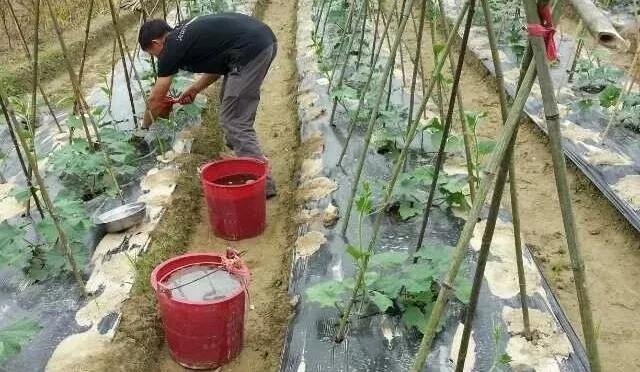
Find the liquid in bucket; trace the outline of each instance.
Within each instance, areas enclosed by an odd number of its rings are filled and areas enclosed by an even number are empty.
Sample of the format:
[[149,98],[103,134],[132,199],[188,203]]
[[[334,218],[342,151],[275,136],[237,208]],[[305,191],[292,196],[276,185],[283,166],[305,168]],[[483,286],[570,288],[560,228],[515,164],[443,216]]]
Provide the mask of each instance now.
[[214,301],[228,297],[240,289],[242,285],[238,279],[226,271],[219,267],[208,265],[195,265],[180,269],[167,278],[164,285],[171,290],[171,297],[177,300],[196,301],[202,302],[207,301]]
[[252,183],[256,181],[257,177],[252,174],[237,174],[220,178],[214,181],[215,184],[222,185],[243,185]]

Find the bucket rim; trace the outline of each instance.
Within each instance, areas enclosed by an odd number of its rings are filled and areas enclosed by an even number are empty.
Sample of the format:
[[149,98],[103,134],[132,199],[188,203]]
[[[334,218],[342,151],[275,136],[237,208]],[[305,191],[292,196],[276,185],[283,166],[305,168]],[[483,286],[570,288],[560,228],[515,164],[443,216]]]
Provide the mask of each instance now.
[[[224,255],[213,253],[188,253],[186,254],[174,257],[163,262],[154,268],[151,274],[151,286],[157,296],[164,293],[162,281],[177,271],[195,265],[209,264],[221,266],[221,262],[212,262],[211,259],[221,259]],[[169,300],[178,303],[196,306],[207,306],[222,303],[230,300],[234,298],[248,290],[248,286],[240,276],[229,272],[229,274],[235,277],[241,284],[239,288],[228,295],[220,299],[208,301],[196,301],[181,299],[177,299],[168,294],[164,294]],[[203,261],[186,263],[166,273],[160,279],[159,272],[168,265],[179,261],[196,257],[202,257]]]
[[235,161],[247,161],[261,165],[265,165],[265,173],[258,177],[254,183],[263,182],[267,178],[269,171],[269,165],[267,161],[255,158],[249,157],[231,157],[210,162],[200,167],[199,171],[202,182],[208,185],[213,186],[219,188],[232,189],[243,188],[252,185],[253,183],[248,185],[247,184],[235,185],[222,185],[208,180],[204,178],[203,174],[206,169],[223,163],[227,163]]

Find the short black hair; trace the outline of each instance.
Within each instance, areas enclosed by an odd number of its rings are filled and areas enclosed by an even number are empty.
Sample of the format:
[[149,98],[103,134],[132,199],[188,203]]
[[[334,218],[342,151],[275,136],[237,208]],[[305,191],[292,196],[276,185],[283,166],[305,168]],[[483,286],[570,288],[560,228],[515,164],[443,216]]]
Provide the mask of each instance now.
[[141,27],[139,32],[138,41],[142,49],[142,50],[146,50],[151,44],[153,40],[160,38],[169,32],[173,30],[167,23],[167,22],[161,19],[153,19],[144,23]]

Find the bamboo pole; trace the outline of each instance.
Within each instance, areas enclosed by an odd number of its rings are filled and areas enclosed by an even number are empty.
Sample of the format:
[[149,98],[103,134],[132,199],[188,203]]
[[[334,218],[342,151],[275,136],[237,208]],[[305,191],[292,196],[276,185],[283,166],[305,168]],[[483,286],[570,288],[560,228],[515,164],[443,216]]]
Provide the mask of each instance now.
[[[561,139],[558,107],[553,88],[553,83],[545,56],[545,47],[542,38],[530,36],[530,41],[533,48],[535,62],[537,66],[551,149],[556,183],[567,243],[572,265],[585,342],[590,364],[592,371],[597,372],[601,370],[599,355],[589,296],[586,281],[584,264],[577,232],[577,228],[573,213],[569,188],[566,171],[566,164]],[[528,24],[539,24],[540,20],[537,11],[538,5],[535,0],[523,0]]]
[[[457,95],[458,109],[459,120],[460,118],[461,131],[463,135],[463,144],[465,153],[466,165],[468,176],[468,180],[471,202],[475,201],[475,195],[476,183],[478,179],[475,168],[471,148],[475,145],[472,138],[466,121],[463,94],[459,88]],[[450,34],[449,30],[451,26],[447,20],[444,5],[442,1],[438,0],[440,19],[443,35],[445,38],[449,38]],[[453,74],[455,67],[454,57],[452,51],[448,50],[447,56],[450,66],[450,70]]]
[[449,268],[442,283],[431,313],[423,330],[423,337],[411,372],[421,372],[425,362],[438,325],[445,309],[446,304],[451,294],[454,282],[465,256],[466,251],[491,186],[495,180],[498,167],[504,159],[509,145],[519,123],[520,116],[532,87],[536,71],[535,64],[531,64],[527,70],[523,83],[514,100],[509,112],[508,119],[498,140],[496,146],[483,170],[484,176],[481,180],[477,194],[453,253]]
[[416,34],[417,35],[416,46],[414,61],[414,67],[412,71],[410,94],[409,104],[408,117],[407,129],[410,128],[410,124],[413,120],[414,107],[415,103],[418,72],[419,72],[417,67],[420,63],[421,59],[422,45],[423,34],[425,25],[427,2],[429,0],[422,0],[421,3],[419,25]]
[[[17,154],[18,160],[26,180],[27,186],[30,192],[32,198],[33,198],[41,218],[44,218],[44,215],[40,200],[37,194],[37,191],[33,184],[32,179],[33,177],[30,176],[30,172],[26,163],[18,142],[15,132],[16,129],[13,126],[7,110],[2,110],[8,127],[8,131]],[[28,151],[28,149],[24,149],[24,151]]]
[[380,16],[382,12],[382,0],[378,0],[376,14],[376,20],[375,18],[373,37],[372,41],[370,66],[374,66],[375,61],[374,59],[377,41],[379,29],[380,21]]
[[[29,47],[14,10],[10,2],[7,2],[10,13],[13,19],[25,52],[27,59],[30,63],[34,63],[32,57]],[[50,114],[56,126],[60,132],[62,132],[62,128],[49,100],[47,95],[46,95],[41,83],[38,84],[39,90],[44,102],[47,107]]]
[[[406,84],[406,76],[404,62],[404,55],[402,45],[401,43],[399,50],[400,61],[402,81],[403,88]],[[397,15],[398,20],[398,24],[400,24],[401,20],[401,14],[404,14],[407,3],[407,0],[403,0],[401,8],[401,10],[398,14],[397,6],[396,8],[396,3],[394,3],[394,11]],[[389,87],[391,87],[391,83],[390,81]],[[395,56],[394,58],[394,64],[395,62]]]
[[[364,100],[372,82],[375,71],[375,68],[378,62],[381,52],[383,46],[383,42],[389,32],[390,26],[390,22],[383,22],[383,31],[375,53],[374,54],[374,60],[372,63],[366,82],[359,95],[359,101],[354,116],[350,119],[349,131],[337,163],[340,168],[355,129],[358,118],[361,110],[364,105]],[[384,10],[380,9],[380,13]],[[384,18],[384,14],[382,14],[382,18]]]
[[81,112],[80,116],[88,143],[93,149],[95,146],[86,121],[86,117],[87,115],[95,132],[97,141],[100,142],[99,132],[82,94],[76,75],[70,60],[68,51],[63,36],[50,0],[45,0],[50,13],[50,17],[62,51],[65,63],[76,100],[76,101],[80,103]]
[[364,41],[366,32],[366,28],[368,15],[368,10],[369,2],[368,0],[364,0],[364,15],[362,19],[362,23],[361,36],[359,42],[357,55],[356,66],[356,71],[359,70],[360,65],[362,56],[362,52],[364,45]]
[[[517,190],[516,171],[513,156],[513,150],[508,155],[508,168],[510,197],[514,230],[514,237],[519,284],[521,289],[520,298],[522,307],[524,331],[524,337],[531,340],[530,323],[526,298],[526,280],[524,274],[524,268],[522,258],[522,253],[521,232],[519,207]],[[480,0],[485,16],[485,21],[492,57],[498,89],[501,112],[501,116],[503,124],[506,122],[508,114],[508,102],[506,94],[503,70],[499,52],[491,14],[489,4],[487,0]],[[531,57],[530,53],[527,53],[528,60],[522,65],[528,67]],[[518,88],[521,84],[524,74],[525,69],[522,69]]]
[[[419,110],[416,116],[418,119],[414,120],[409,131],[404,147],[401,152],[398,161],[394,170],[394,178],[396,178],[402,168],[408,152],[410,145],[414,138],[420,121],[419,118],[424,111],[434,89],[437,75],[441,72],[444,64],[444,59],[440,58],[437,63],[425,93]],[[345,214],[342,230],[342,234],[344,235],[348,226],[351,211],[357,188],[364,164],[375,122],[375,117],[377,116],[380,102],[374,103],[374,113],[370,119],[363,149],[359,161],[356,172],[352,181],[352,186],[351,193]],[[461,24],[465,15],[469,9],[469,1],[466,1],[463,6],[450,36],[445,45],[443,52],[446,56],[453,43],[454,36]],[[385,75],[380,79],[385,79],[389,73],[392,66],[388,64]],[[382,91],[385,85],[381,83]],[[374,225],[374,232],[377,230]],[[388,194],[386,200],[390,197]],[[397,45],[395,49],[397,52]]]
[[83,48],[81,61],[78,76],[78,81],[81,87],[82,86],[82,82],[87,53],[89,37],[91,25],[92,16],[95,0],[90,0],[88,13],[83,44]]
[[[331,74],[329,78],[328,92],[331,92],[336,72],[338,69],[338,65],[340,61],[343,54],[348,54],[349,52],[348,48],[346,47],[347,43],[340,43],[337,54],[333,56],[334,60],[331,70]],[[343,27],[344,33],[351,33],[352,22],[355,12],[356,4],[355,6],[355,0],[350,6],[348,15]],[[327,18],[325,18],[325,23],[323,27],[323,33],[321,39],[321,45],[323,42],[324,34],[327,22]],[[328,10],[326,17],[330,16],[329,15],[330,11]],[[332,54],[334,52],[332,49]],[[331,6],[331,3],[328,4]]]
[[[509,167],[512,162],[517,133],[517,127],[510,145],[500,167],[496,181],[490,209],[482,239],[470,297],[465,314],[464,327],[459,349],[456,366],[456,372],[463,372],[472,328],[489,252],[498,215],[501,201],[507,177],[510,171]],[[520,297],[523,313],[524,335],[527,340],[531,340],[530,325],[526,300],[526,283],[524,279],[524,268],[522,264],[522,252],[519,235],[520,231],[514,225],[514,235],[518,276],[520,287]],[[516,91],[520,91],[525,73],[531,64],[533,54],[530,45],[525,52]]]
[[112,48],[111,69],[110,82],[109,89],[110,94],[109,96],[108,109],[111,113],[112,105],[112,100],[114,84],[115,70],[115,61],[117,42],[115,38],[113,40]]
[[[59,247],[65,256],[71,268],[76,281],[81,290],[83,296],[86,296],[85,284],[81,272],[78,267],[72,252],[67,235],[62,226],[53,203],[50,197],[43,178],[39,172],[37,160],[33,154],[25,150],[27,160],[34,172],[35,179],[38,185],[39,190],[47,210],[55,226],[58,236]],[[8,100],[3,88],[0,85],[0,107],[7,113],[14,128],[18,128],[19,124],[16,119],[13,109]],[[20,130],[16,130],[16,135],[22,147],[27,148],[28,144],[22,135]]]
[[5,9],[2,5],[2,3],[0,3],[0,17],[2,20],[3,27],[7,38],[8,45],[10,50],[13,49],[12,43],[11,41],[11,37],[8,26],[6,20],[6,13]]
[[[334,0],[329,0],[327,11],[324,20],[321,35],[320,39],[320,43],[321,45],[323,44],[326,30],[326,28],[331,11],[331,8],[333,4]],[[353,2],[352,5],[353,7]]]
[[[39,35],[40,13],[40,0],[34,0],[34,23],[33,48],[32,71],[32,85],[31,104],[30,123],[29,127],[30,133],[30,149],[25,149],[25,151],[31,151],[37,159],[36,142],[36,129],[38,121],[37,110],[37,97],[39,82],[39,68],[38,64],[39,52]],[[29,199],[26,204],[27,215],[30,215],[31,204]],[[33,169],[28,168],[28,178],[32,180],[32,173]],[[38,206],[38,210],[42,216],[41,208]]]
[[138,123],[134,100],[132,89],[131,82],[127,66],[125,54],[125,49],[128,54],[128,49],[123,46],[124,38],[121,33],[117,23],[118,14],[116,10],[112,0],[108,0],[111,15],[112,23],[121,59],[124,74],[127,87],[127,91],[129,98],[134,126],[137,128]]
[[322,2],[318,12],[315,20],[315,24],[313,34],[314,41],[315,40],[318,34],[320,24],[321,24],[322,17],[324,13],[324,10],[329,0],[322,0]]
[[[377,119],[384,94],[385,84],[386,79],[391,73],[395,63],[395,58],[407,21],[408,15],[403,17],[395,38],[394,43],[391,49],[389,58],[384,68],[376,94],[371,115],[370,116],[364,144],[361,154],[359,158],[356,172],[352,180],[351,187],[351,192],[345,215],[345,220],[342,231],[344,235],[348,226],[349,218],[355,196],[357,192],[359,182],[363,169],[365,160]],[[409,0],[409,10],[413,4],[414,0]]]
[[[348,38],[347,45],[344,55],[344,62],[341,66],[336,85],[339,89],[342,85],[344,80],[346,70],[348,66],[349,60],[351,55],[350,51],[353,46],[355,39],[354,33],[349,32]],[[332,125],[334,124],[335,116],[338,102],[338,98],[334,96],[331,112],[329,124]],[[363,16],[366,17],[366,11],[368,0],[363,0],[359,11],[357,16],[360,20]],[[340,59],[341,56],[337,56],[336,62]]]

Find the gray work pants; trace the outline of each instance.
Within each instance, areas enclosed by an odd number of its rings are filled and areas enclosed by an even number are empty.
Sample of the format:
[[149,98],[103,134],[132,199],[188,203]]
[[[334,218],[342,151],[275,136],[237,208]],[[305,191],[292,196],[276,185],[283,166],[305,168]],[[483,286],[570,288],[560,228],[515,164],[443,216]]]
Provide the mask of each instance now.
[[[277,44],[275,43],[266,48],[247,64],[233,69],[224,76],[221,94],[220,124],[223,129],[228,147],[234,151],[236,155],[263,159],[264,155],[259,144],[254,127],[257,108],[260,100],[260,88],[269,68],[277,53]],[[267,182],[267,190],[275,190],[275,186],[270,173]]]

